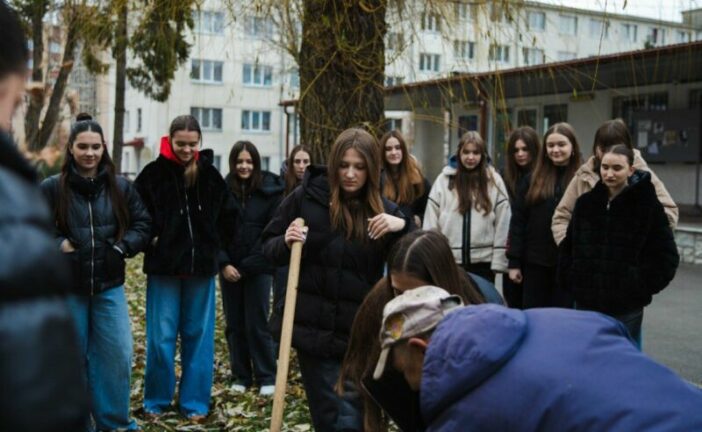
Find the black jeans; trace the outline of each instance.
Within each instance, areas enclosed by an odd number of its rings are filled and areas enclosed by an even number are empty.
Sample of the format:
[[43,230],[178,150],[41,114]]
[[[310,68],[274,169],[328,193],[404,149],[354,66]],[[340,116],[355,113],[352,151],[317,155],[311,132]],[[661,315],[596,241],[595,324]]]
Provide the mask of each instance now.
[[487,262],[481,262],[477,263],[471,263],[463,264],[462,267],[467,271],[474,274],[480,276],[489,281],[493,284],[495,283],[495,272],[491,270],[491,263]]
[[272,277],[266,274],[249,276],[235,283],[230,283],[220,277],[222,293],[222,301],[226,324],[225,334],[229,351],[230,363],[234,382],[248,387],[253,384],[254,376],[258,385],[274,385],[276,372],[276,361],[273,340],[268,327],[268,322]]
[[363,418],[358,391],[349,383],[344,383],[344,396],[339,396],[334,389],[339,376],[341,360],[314,356],[298,350],[297,354],[302,378],[315,431],[322,432],[347,431],[362,431]]
[[506,273],[503,277],[503,295],[506,302],[509,307],[519,309],[523,309],[523,284],[513,282]]

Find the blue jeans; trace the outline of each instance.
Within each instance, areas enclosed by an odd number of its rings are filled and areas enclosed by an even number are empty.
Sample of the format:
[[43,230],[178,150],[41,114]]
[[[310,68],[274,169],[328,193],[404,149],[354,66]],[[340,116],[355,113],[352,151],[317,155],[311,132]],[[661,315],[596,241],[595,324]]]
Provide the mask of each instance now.
[[336,431],[363,431],[363,418],[358,391],[349,383],[345,383],[343,396],[339,396],[334,389],[339,376],[341,361],[329,358],[323,358],[307,354],[298,350],[297,354],[302,378],[315,431],[331,432]]
[[214,355],[215,290],[214,277],[183,277],[147,275],[147,285],[146,323],[147,327],[147,356],[145,376],[144,408],[147,413],[161,413],[169,406],[174,396],[176,379],[174,362],[177,336],[181,337],[181,360],[182,372],[179,385],[179,404],[181,412],[186,416],[204,415],[208,413],[213,377]]
[[268,327],[268,322],[272,277],[266,273],[243,278],[240,282],[232,283],[220,278],[222,293],[222,300],[226,323],[225,333],[228,346],[231,369],[234,382],[249,388],[253,383],[254,377],[258,385],[275,385],[276,362],[273,339]]
[[[71,295],[68,299],[68,304],[76,325],[81,353],[86,363],[87,382],[90,390],[92,407],[91,413],[98,430],[126,429],[131,430],[138,429],[135,421],[130,418],[130,386],[132,351],[132,337],[126,299],[123,286],[118,286],[89,297]],[[93,429],[88,425],[87,430]]]

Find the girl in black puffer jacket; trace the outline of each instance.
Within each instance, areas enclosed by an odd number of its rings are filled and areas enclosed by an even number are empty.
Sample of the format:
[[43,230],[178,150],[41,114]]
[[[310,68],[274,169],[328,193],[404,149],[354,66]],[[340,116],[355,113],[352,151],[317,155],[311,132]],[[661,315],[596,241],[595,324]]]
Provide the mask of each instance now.
[[255,377],[262,395],[271,395],[274,389],[276,365],[272,337],[268,329],[268,320],[273,267],[263,256],[261,234],[281,202],[284,186],[281,178],[267,171],[261,171],[261,158],[254,144],[248,141],[239,141],[232,147],[229,157],[230,171],[225,180],[230,188],[238,217],[236,235],[227,242],[227,256],[220,277],[223,307],[226,320],[226,335],[234,384],[231,389],[240,392],[251,386]]
[[[331,150],[327,167],[310,166],[301,185],[288,195],[263,233],[264,253],[275,265],[285,265],[290,260],[290,246],[293,241],[304,241],[299,287],[292,342],[297,351],[303,382],[308,399],[315,431],[361,430],[362,421],[355,392],[345,392],[342,398],[334,390],[343,356],[347,346],[352,322],[359,306],[375,282],[382,277],[385,258],[390,247],[412,224],[399,210],[397,206],[380,196],[380,156],[376,139],[362,129],[348,129],[340,134]],[[303,217],[309,230],[291,224],[298,217]],[[275,318],[283,314],[276,310]]]
[[146,413],[156,417],[169,407],[175,393],[175,358],[176,340],[180,334],[182,371],[179,392],[179,403],[182,414],[194,420],[200,420],[208,413],[213,375],[214,349],[215,291],[214,277],[219,269],[222,239],[232,235],[233,215],[228,213],[229,194],[224,180],[212,163],[212,150],[199,151],[202,136],[199,124],[192,115],[184,115],[175,118],[171,123],[169,135],[161,140],[161,155],[142,170],[135,183],[153,219],[150,247],[146,251],[143,270],[147,275],[147,298],[146,313],[147,335],[147,359],[145,375],[144,406]]
[[612,316],[622,321],[627,327],[633,339],[641,346],[641,327],[644,307],[650,304],[653,295],[665,288],[674,277],[679,261],[678,251],[662,205],[657,198],[650,174],[633,168],[634,151],[623,145],[616,145],[605,151],[600,168],[601,179],[591,191],[584,194],[577,200],[565,239],[560,245],[559,280],[562,287],[571,291],[575,298],[577,308],[598,311]]
[[57,247],[69,257],[74,271],[74,284],[70,301],[87,368],[87,378],[92,398],[92,415],[99,430],[136,429],[136,425],[129,415],[129,407],[132,341],[127,305],[123,287],[125,276],[125,259],[141,251],[148,243],[150,217],[137,192],[127,180],[116,175],[105,145],[101,127],[87,115],[79,115],[78,120],[72,127],[62,172],[45,180],[41,187],[55,215]]

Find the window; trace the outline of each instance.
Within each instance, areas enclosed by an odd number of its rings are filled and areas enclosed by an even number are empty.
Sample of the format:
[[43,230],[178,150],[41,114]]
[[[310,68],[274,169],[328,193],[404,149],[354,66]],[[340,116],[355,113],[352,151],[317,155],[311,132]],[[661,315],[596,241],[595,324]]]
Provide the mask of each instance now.
[[471,14],[470,13],[470,4],[459,1],[454,4],[454,8],[455,16],[457,20],[466,20],[470,19]]
[[222,131],[222,109],[218,108],[211,108],[191,107],[191,113],[198,121],[202,129],[205,130]]
[[531,30],[536,30],[541,31],[545,30],[545,13],[543,12],[530,11],[528,14],[528,28]]
[[678,31],[677,34],[677,43],[681,43],[690,42],[691,40],[691,33],[690,33],[683,31]]
[[570,15],[560,15],[559,27],[560,33],[568,35],[573,35],[574,37],[577,33],[577,17]]
[[261,159],[261,169],[264,171],[269,171],[270,169],[270,157],[268,156],[262,156]]
[[194,30],[196,33],[213,34],[223,34],[224,30],[224,16],[222,12],[208,11],[195,12],[194,21]]
[[627,41],[634,43],[637,41],[637,30],[638,28],[636,24],[622,24],[622,38]]
[[272,37],[273,31],[273,23],[271,19],[263,17],[251,16],[245,17],[244,26],[244,33],[248,36],[259,38],[268,38]]
[[270,127],[271,111],[255,111],[243,110],[242,113],[241,126],[242,130],[247,131],[256,131],[260,132],[265,131],[270,131]]
[[402,131],[402,119],[391,118],[387,118],[385,126],[386,126],[386,131],[391,131],[395,130]]
[[438,72],[440,69],[440,55],[436,54],[431,54],[421,53],[420,58],[419,71],[433,71]]
[[543,64],[545,60],[544,56],[544,52],[542,49],[534,48],[523,48],[524,64],[527,65],[534,65]]
[[636,111],[666,111],[668,108],[668,92],[658,92],[636,96],[628,96],[616,97],[612,99],[613,110],[612,118],[622,118],[631,131],[635,130],[633,116]]
[[399,50],[403,49],[404,43],[404,38],[402,33],[394,33],[392,32],[387,34],[385,48],[392,51]]
[[222,83],[223,81],[222,74],[223,76],[223,62],[219,61],[202,60],[198,59],[193,59],[191,62],[191,72],[190,77],[192,81],[207,83]]
[[491,21],[496,22],[507,22],[508,19],[507,14],[507,6],[497,2],[491,2],[490,7],[490,17]]
[[509,62],[509,47],[505,45],[498,45],[494,44],[490,46],[488,59],[491,61],[504,62]]
[[558,104],[556,105],[545,105],[543,108],[543,131],[546,131],[551,126],[556,123],[568,121],[568,104]]
[[608,38],[609,27],[609,23],[601,19],[596,19],[592,18],[594,19],[590,19],[590,36],[594,38]]
[[458,117],[458,126],[457,131],[459,140],[465,132],[478,130],[478,115],[463,115]]
[[213,165],[219,172],[221,169],[221,155],[214,155]]
[[298,89],[300,86],[300,81],[299,70],[295,69],[289,73],[289,83],[290,87],[294,89]]
[[385,86],[394,86],[403,84],[404,78],[405,77],[399,76],[386,76],[385,79]]
[[454,40],[454,57],[457,59],[462,59],[466,60],[474,58],[474,50],[475,46],[474,42],[458,40]]
[[272,67],[258,64],[243,64],[243,82],[245,85],[265,87],[272,86]]
[[517,127],[525,126],[529,126],[537,130],[538,130],[537,119],[537,108],[526,108],[524,109],[519,109],[517,112]]
[[123,134],[125,134],[125,135],[130,132],[131,128],[130,121],[130,112],[126,109],[124,113],[123,128]]
[[654,45],[661,45],[665,44],[665,29],[662,28],[652,27],[647,38],[647,42]]
[[50,41],[49,46],[49,52],[52,54],[60,54],[61,52],[61,44],[58,42],[54,41]]
[[558,61],[565,61],[572,60],[576,58],[576,54],[575,52],[563,51],[558,51],[557,56]]
[[139,133],[142,131],[142,110],[143,109],[139,108],[137,110],[137,127],[136,132]]
[[439,32],[440,30],[441,18],[437,13],[433,13],[423,12],[421,18],[421,29],[428,31]]

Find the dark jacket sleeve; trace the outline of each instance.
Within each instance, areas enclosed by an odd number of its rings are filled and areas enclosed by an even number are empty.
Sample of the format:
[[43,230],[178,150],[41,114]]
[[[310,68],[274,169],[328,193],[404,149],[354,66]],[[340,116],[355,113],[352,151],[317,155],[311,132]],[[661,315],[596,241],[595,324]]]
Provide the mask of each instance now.
[[58,204],[58,179],[55,177],[51,177],[42,181],[40,185],[40,189],[44,197],[49,208],[53,224],[53,235],[57,249],[59,249],[63,241],[67,239],[67,234],[60,231],[57,224],[56,225],[55,216],[56,208]]
[[152,173],[151,165],[147,165],[137,177],[133,184],[151,218],[149,241],[159,232],[158,221],[155,216],[156,214],[156,203],[150,183],[151,183],[151,171]]
[[217,200],[217,216],[216,223],[220,246],[217,258],[220,271],[227,265],[231,265],[232,262],[226,250],[227,242],[231,239],[235,238],[237,226],[238,217],[233,197],[226,182],[217,171],[217,175],[215,180],[218,193]]
[[426,208],[428,199],[431,186],[430,182],[424,177],[423,180],[423,184],[424,190],[422,195],[416,200],[412,204],[412,208],[413,214],[418,216],[422,221]]
[[513,269],[520,269],[524,255],[525,240],[527,225],[529,218],[529,210],[526,204],[526,196],[529,188],[530,176],[525,176],[519,183],[512,204],[512,212],[510,222],[507,248],[508,268]]
[[126,184],[124,191],[124,195],[129,211],[130,226],[121,240],[116,243],[116,246],[123,252],[126,257],[131,257],[144,250],[150,241],[151,231],[151,217],[142,200],[140,195],[134,187],[128,181],[124,180]]
[[657,200],[653,200],[653,206],[651,216],[652,220],[649,234],[645,245],[641,255],[644,262],[642,267],[644,275],[642,281],[646,283],[648,291],[651,295],[656,294],[666,287],[674,277],[680,260],[676,243],[665,212],[663,207]]
[[300,216],[300,208],[305,192],[302,187],[298,187],[284,199],[278,208],[273,217],[262,233],[261,239],[264,257],[271,263],[276,266],[284,266],[288,264],[290,260],[290,250],[285,243],[284,237],[287,229],[294,219]]
[[575,217],[578,206],[576,202],[576,206],[572,213],[572,217],[567,227],[566,235],[558,246],[558,262],[556,274],[557,281],[557,289],[558,289],[564,292],[572,292],[569,277],[572,262],[573,234]]
[[[262,235],[256,241],[247,257],[242,260],[239,270],[242,275],[253,274],[272,273],[274,269],[270,260],[267,259],[264,254],[262,240]],[[275,213],[282,201],[283,198],[282,193],[270,198],[271,199],[266,217],[266,221],[271,221]]]

